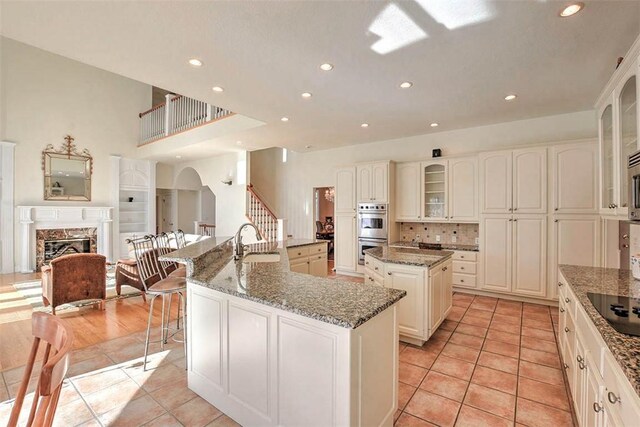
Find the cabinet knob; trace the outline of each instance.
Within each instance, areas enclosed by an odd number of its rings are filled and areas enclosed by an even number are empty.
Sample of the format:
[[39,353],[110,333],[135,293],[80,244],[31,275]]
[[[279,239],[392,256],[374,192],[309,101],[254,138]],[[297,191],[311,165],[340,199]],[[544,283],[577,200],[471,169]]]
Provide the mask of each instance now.
[[584,361],[583,357],[581,355],[577,355],[576,360],[576,361],[580,363]]
[[392,275],[392,272],[390,272],[386,273],[390,276]]
[[561,308],[560,307],[560,312],[563,313],[565,312],[565,309]]
[[513,208],[509,208],[510,213],[512,210],[513,212]]
[[514,208],[513,211],[517,211],[517,208]]
[[598,413],[602,411],[603,409],[601,405],[597,402],[594,402],[593,404],[593,408],[594,412]]
[[464,267],[460,267],[461,270],[464,270]]
[[558,210],[557,206],[555,209],[554,207],[554,211],[558,211]]
[[585,361],[580,361],[579,363],[578,361],[579,368],[580,370],[584,370],[586,367],[585,363],[583,362]]
[[461,255],[460,258],[463,259],[464,259],[464,255]]
[[614,209],[618,207],[617,206],[616,204],[612,204],[612,208]]
[[553,221],[557,223],[558,221],[558,219],[556,219]]
[[512,221],[516,222],[519,220],[515,219]]
[[459,280],[462,282],[460,283],[464,283],[464,279]]
[[570,299],[569,298],[565,298],[565,302],[568,303],[570,303]]
[[369,265],[369,262],[365,262],[365,265]]
[[565,327],[564,330],[567,334],[568,333],[570,332],[570,329],[567,327]]
[[374,270],[377,271],[378,269],[378,267],[374,267]]
[[620,397],[615,395],[616,394],[610,391],[609,391],[607,395],[607,399],[608,399],[610,403],[615,404],[620,402]]
[[558,287],[562,287],[563,285],[563,283],[562,282],[558,282]]
[[565,370],[568,370],[569,369],[569,365],[565,363],[564,362],[563,366]]

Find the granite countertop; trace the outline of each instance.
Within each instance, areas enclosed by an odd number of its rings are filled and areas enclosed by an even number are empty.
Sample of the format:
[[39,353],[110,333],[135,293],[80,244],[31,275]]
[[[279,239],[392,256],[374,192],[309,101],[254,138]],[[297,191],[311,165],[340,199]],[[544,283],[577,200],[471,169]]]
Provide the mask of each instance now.
[[454,253],[450,251],[421,249],[408,247],[395,247],[386,245],[380,247],[372,248],[365,251],[365,254],[386,263],[390,263],[415,266],[431,268],[449,259]]
[[[443,250],[469,251],[479,252],[479,245],[468,245],[453,243],[441,243],[443,244],[437,243],[440,244]],[[391,247],[398,247],[419,248],[419,243],[410,242],[402,241],[396,241],[388,245]]]
[[198,263],[194,273],[187,278],[188,282],[208,288],[342,327],[354,329],[363,324],[398,301],[406,295],[405,291],[364,284],[317,277],[290,271],[287,248],[292,247],[319,243],[323,241],[303,240],[292,240],[285,242],[268,243],[266,242],[248,245],[245,257],[256,254],[279,254],[280,260],[276,262],[255,262],[247,263],[233,261],[233,245],[223,243],[220,247],[210,251],[206,263]]
[[560,270],[602,337],[611,352],[636,392],[640,395],[640,338],[620,333],[614,330],[605,318],[600,315],[587,296],[588,292],[636,298],[640,298],[640,281],[634,280],[630,270],[622,270],[609,268],[589,267],[570,265],[559,265]]
[[306,246],[325,243],[323,244],[328,244],[329,242],[328,240],[312,239],[289,239],[284,242],[284,246],[287,248]]

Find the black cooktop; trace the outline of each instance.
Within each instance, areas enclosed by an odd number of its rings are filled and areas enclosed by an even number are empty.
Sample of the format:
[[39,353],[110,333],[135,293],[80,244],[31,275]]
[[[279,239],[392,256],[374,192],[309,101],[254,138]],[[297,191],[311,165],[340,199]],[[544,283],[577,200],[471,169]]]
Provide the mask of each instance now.
[[587,293],[588,298],[601,315],[602,315],[617,332],[635,336],[640,336],[640,299],[628,297],[591,293]]
[[420,249],[438,250],[442,250],[442,244],[440,243],[425,243],[421,242],[418,244]]

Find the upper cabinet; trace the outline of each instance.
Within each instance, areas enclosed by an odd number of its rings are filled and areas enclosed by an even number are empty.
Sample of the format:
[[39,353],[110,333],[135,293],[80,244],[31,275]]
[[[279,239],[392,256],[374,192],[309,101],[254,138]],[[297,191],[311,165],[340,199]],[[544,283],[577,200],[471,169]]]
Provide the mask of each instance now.
[[379,163],[366,164],[357,166],[357,202],[373,202],[388,203],[389,199],[389,162],[377,162]]
[[638,93],[637,76],[640,65],[640,38],[625,56],[623,61],[613,74],[611,78],[599,97],[596,106],[599,121],[600,187],[598,205],[600,214],[610,217],[628,217],[629,190],[627,173],[628,157],[638,151],[638,124],[639,118],[637,106]]
[[553,213],[587,214],[598,213],[598,193],[597,188],[598,164],[598,156],[596,144],[592,143],[580,143],[576,144],[567,144],[551,147],[552,162],[553,189],[552,193]]
[[480,166],[481,214],[509,214],[513,213],[528,214],[543,214],[547,212],[547,149],[542,147],[524,149],[483,153],[479,156]]
[[398,164],[396,168],[395,192],[396,198],[396,221],[455,222],[478,222],[478,190],[477,177],[478,163],[476,157],[465,157],[446,160],[436,160],[419,163],[415,162]]
[[396,168],[396,189],[395,193],[396,197],[396,221],[421,221],[421,165],[418,161],[411,163],[399,163]]
[[335,214],[348,213],[355,214],[356,210],[356,167],[352,166],[347,167],[342,167],[337,169],[336,174],[335,203]]

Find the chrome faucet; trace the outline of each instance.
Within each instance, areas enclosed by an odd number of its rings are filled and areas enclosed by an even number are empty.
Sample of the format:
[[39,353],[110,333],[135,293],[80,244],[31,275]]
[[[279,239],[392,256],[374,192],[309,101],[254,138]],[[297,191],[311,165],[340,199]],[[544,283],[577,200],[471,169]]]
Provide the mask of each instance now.
[[260,233],[256,226],[252,223],[245,223],[240,226],[235,236],[235,245],[234,258],[236,261],[242,259],[244,252],[244,246],[242,242],[242,232],[245,227],[249,226],[254,228],[256,232],[256,238],[258,241],[262,240]]

